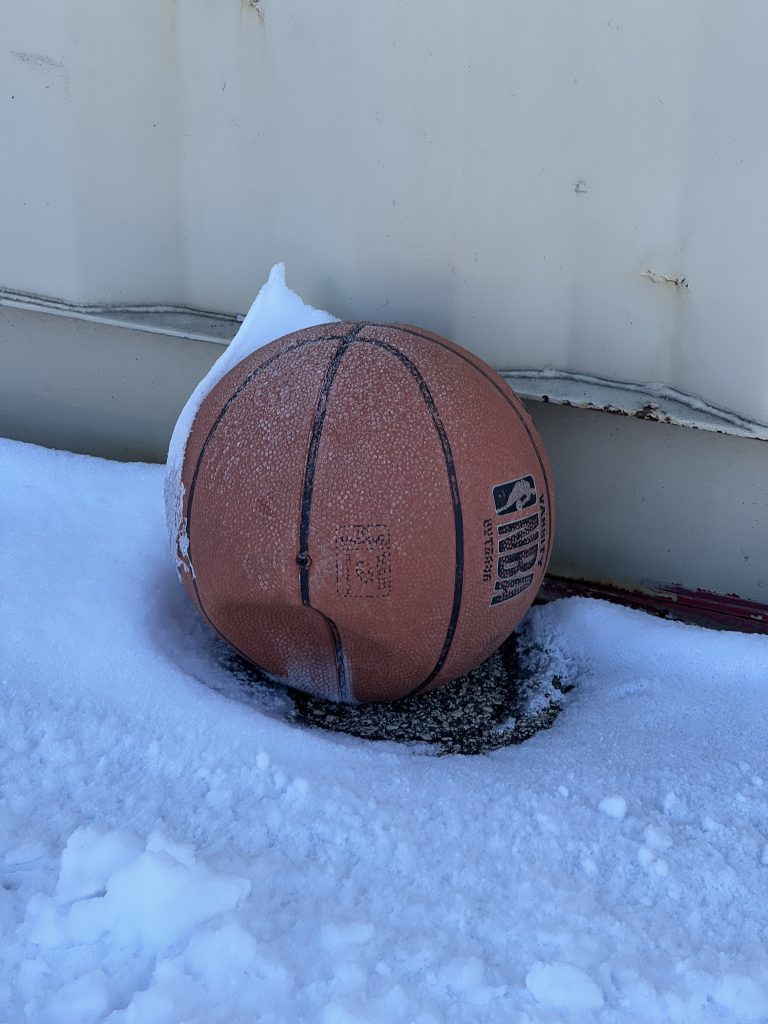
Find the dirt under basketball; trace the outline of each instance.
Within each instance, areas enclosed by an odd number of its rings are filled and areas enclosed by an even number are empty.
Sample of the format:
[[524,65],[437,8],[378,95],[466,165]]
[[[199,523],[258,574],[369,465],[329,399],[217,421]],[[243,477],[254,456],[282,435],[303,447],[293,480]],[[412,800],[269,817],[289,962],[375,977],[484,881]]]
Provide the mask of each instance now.
[[184,584],[204,618],[233,648],[268,675],[324,699],[351,702],[393,700],[434,689],[472,670],[501,645],[533,603],[553,547],[554,507],[551,475],[543,445],[526,411],[507,383],[477,356],[446,339],[409,325],[343,322],[313,327],[282,337],[242,360],[213,387],[198,409],[187,441],[182,469],[183,513],[176,544]]

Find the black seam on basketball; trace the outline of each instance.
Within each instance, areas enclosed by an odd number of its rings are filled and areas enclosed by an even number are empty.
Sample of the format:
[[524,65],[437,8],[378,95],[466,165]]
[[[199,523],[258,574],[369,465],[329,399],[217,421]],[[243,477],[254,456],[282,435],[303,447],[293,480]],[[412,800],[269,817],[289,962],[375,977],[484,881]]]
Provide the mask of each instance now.
[[217,627],[208,613],[202,600],[197,583],[192,556],[192,542],[191,531],[193,502],[198,477],[203,459],[210,441],[232,403],[256,376],[260,372],[285,355],[313,343],[326,340],[338,340],[339,336],[332,335],[305,339],[288,346],[272,356],[249,373],[225,402],[211,426],[198,455],[189,490],[189,496],[187,501],[186,520],[187,551],[186,558],[189,564],[192,584],[200,611],[213,630],[243,657],[266,675],[271,675],[244,653],[227,637]]
[[[299,553],[299,569],[301,600],[303,606],[312,608],[309,591],[309,569],[311,562],[309,551],[309,536],[313,490],[321,437],[333,384],[343,357],[365,324],[356,321],[347,334],[340,339],[340,343],[326,370],[326,374],[318,394],[305,467],[300,510]],[[345,701],[349,699],[348,682],[339,631],[335,623],[316,608],[328,624],[334,646],[334,652],[337,674],[338,700]]]
[[348,701],[350,697],[346,668],[340,634],[336,623],[329,617],[315,608],[321,614],[328,626],[334,647],[335,662],[337,675],[338,694],[340,701]]
[[[541,451],[528,425],[513,401],[486,372],[475,364],[466,356],[428,334],[423,334],[410,326],[398,324],[376,323],[371,322],[367,325],[402,332],[432,343],[449,353],[461,359],[470,366],[494,387],[509,405],[519,420],[530,440],[538,459],[546,491],[548,511],[551,519],[552,513],[552,504],[547,472],[545,470]],[[550,557],[554,534],[550,524],[547,541],[547,552],[543,563],[546,565]]]
[[436,663],[429,676],[405,696],[414,696],[426,688],[436,677],[442,668],[448,656],[454,637],[461,607],[463,584],[464,562],[464,543],[463,516],[455,466],[449,440],[433,397],[425,379],[412,361],[396,347],[377,339],[359,337],[357,341],[383,349],[395,357],[411,374],[415,380],[431,416],[442,447],[450,489],[455,533],[455,564],[453,604],[444,642]]
[[318,393],[305,466],[300,510],[299,559],[301,600],[304,606],[310,606],[309,589],[309,554],[308,547],[312,497],[319,447],[330,394],[335,378],[344,355],[363,326],[356,324],[354,328],[340,339],[340,343],[326,370],[325,377]]

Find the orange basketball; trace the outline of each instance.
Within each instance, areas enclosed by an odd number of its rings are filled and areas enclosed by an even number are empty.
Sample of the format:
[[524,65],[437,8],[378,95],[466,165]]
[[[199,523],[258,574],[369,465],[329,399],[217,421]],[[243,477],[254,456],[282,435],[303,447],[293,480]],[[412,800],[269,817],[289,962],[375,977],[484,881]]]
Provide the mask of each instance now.
[[278,339],[241,361],[214,386],[198,409],[187,442],[182,469],[183,513],[176,543],[184,583],[202,615],[237,651],[267,674],[320,697],[340,701],[391,700],[436,688],[476,667],[504,641],[532,603],[544,575],[552,547],[554,507],[550,468],[539,436],[522,404],[504,381],[478,357],[442,337],[411,326],[345,322],[312,327]]

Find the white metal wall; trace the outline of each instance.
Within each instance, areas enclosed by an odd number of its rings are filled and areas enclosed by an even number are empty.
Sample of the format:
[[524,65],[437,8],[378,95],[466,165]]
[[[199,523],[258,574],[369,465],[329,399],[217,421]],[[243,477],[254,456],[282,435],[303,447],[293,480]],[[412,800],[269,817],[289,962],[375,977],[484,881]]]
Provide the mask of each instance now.
[[410,320],[457,338],[500,367],[556,367],[616,379],[663,382],[755,419],[768,422],[768,292],[763,281],[768,260],[768,61],[768,6],[756,0],[660,0],[618,4],[613,0],[491,0],[479,5],[447,0],[393,0],[387,4],[302,0],[5,0],[0,64],[4,150],[0,162],[0,287],[54,296],[74,302],[165,302],[226,311],[244,311],[273,261],[286,260],[291,283],[309,300],[344,316]]

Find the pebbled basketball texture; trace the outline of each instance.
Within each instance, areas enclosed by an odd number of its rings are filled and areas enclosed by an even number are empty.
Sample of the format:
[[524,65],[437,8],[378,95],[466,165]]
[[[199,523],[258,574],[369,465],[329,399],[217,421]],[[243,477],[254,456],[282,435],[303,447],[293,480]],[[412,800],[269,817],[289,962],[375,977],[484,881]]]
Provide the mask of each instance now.
[[266,673],[317,696],[338,701],[387,701],[438,687],[474,668],[502,643],[534,601],[553,547],[554,507],[551,474],[540,437],[515,393],[487,364],[458,345],[419,328],[394,324],[339,322],[304,329],[274,341],[240,362],[215,385],[200,405],[188,436],[182,469],[183,513],[176,543],[184,584],[206,621],[239,652]]

